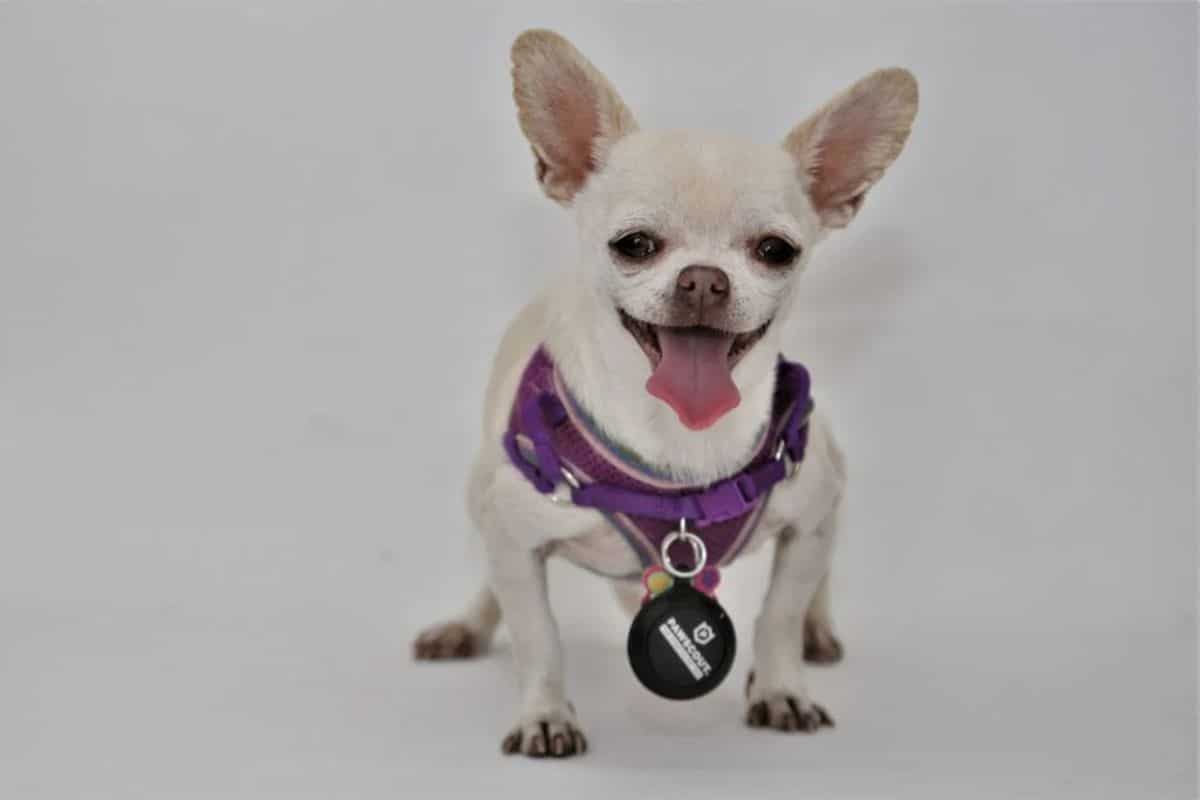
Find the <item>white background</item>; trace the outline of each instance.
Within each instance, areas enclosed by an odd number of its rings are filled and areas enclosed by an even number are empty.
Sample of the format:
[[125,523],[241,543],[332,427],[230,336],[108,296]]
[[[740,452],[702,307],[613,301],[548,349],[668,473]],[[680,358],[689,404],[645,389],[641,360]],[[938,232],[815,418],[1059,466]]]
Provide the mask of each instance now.
[[[1190,798],[1196,796],[1193,259],[1196,10],[1194,6],[825,6],[663,3],[592,8],[279,2],[234,4],[0,3],[0,798],[511,796],[636,797]],[[812,694],[837,717],[837,731],[810,738],[746,730],[740,723],[747,648],[721,690],[696,704],[657,703],[636,686],[623,661],[623,622],[603,583],[565,567],[552,572],[573,697],[594,748],[584,760],[537,763],[498,754],[517,702],[506,642],[484,661],[413,665],[408,646],[415,630],[458,609],[479,576],[460,496],[490,354],[503,325],[546,276],[570,263],[570,219],[536,191],[530,155],[516,128],[506,64],[510,39],[530,25],[560,29],[609,74],[646,127],[705,127],[772,141],[840,87],[880,65],[905,64],[921,79],[922,108],[908,148],[853,225],[818,252],[791,356],[808,362],[851,459],[851,502],[834,597],[848,660],[811,674]],[[763,555],[732,569],[724,595],[747,642],[766,567]]]

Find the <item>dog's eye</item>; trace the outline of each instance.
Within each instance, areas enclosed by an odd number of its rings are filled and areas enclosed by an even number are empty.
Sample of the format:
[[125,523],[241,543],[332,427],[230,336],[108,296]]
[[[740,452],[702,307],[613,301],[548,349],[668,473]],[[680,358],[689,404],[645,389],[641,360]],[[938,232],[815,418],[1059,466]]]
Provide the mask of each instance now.
[[780,237],[768,236],[759,241],[755,253],[759,260],[773,266],[784,266],[792,263],[800,253],[799,249]]
[[627,259],[638,261],[647,259],[657,251],[659,246],[657,241],[648,233],[641,231],[635,231],[621,236],[609,242],[609,247]]

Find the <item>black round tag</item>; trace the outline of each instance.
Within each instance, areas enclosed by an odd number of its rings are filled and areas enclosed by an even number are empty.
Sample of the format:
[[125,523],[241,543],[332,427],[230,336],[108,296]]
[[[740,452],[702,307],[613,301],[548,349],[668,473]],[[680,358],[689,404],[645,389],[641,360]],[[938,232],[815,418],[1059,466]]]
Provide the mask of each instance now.
[[736,638],[732,623],[725,611],[715,599],[697,590],[685,581],[678,579],[674,585],[645,604],[634,618],[628,635],[627,653],[635,675],[648,690],[665,698],[681,700],[702,696],[718,686],[730,671],[736,652]]

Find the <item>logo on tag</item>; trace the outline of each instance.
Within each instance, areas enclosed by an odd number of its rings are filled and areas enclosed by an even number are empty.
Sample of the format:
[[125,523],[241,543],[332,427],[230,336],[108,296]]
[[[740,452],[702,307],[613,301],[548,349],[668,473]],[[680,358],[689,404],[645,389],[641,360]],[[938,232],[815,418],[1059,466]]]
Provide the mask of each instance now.
[[695,626],[692,632],[692,638],[698,645],[705,645],[712,641],[717,636],[708,622],[702,622]]
[[[674,615],[665,622],[659,625],[659,633],[666,641],[679,659],[696,680],[700,680],[713,671],[710,664],[688,638],[684,630],[678,623]],[[712,636],[711,629],[709,635],[710,640]]]

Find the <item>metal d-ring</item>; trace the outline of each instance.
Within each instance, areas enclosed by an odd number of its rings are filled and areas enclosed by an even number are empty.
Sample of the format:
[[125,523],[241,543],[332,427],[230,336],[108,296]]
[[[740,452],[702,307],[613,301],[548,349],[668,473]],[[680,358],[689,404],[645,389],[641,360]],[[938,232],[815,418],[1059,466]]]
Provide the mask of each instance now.
[[570,490],[576,490],[581,488],[581,484],[577,477],[565,466],[561,466],[560,470],[566,486],[568,487],[568,491],[564,493],[560,493],[561,485],[556,486],[554,490],[549,496],[550,500],[556,504],[565,504],[571,502],[571,494]]
[[563,477],[567,484],[573,489],[577,489],[581,488],[581,483],[573,473],[566,467],[562,466],[560,469]]
[[[681,579],[689,579],[697,575],[704,569],[707,558],[707,550],[703,540],[695,534],[687,530],[687,523],[686,518],[681,518],[679,529],[671,532],[663,541],[661,545],[661,559],[665,570],[674,577]],[[689,570],[681,570],[674,565],[669,556],[669,547],[677,541],[683,541],[689,544],[692,548],[695,560],[694,566]]]
[[785,469],[785,476],[791,478],[798,472],[800,463],[793,463],[787,455],[785,440],[781,438],[778,443],[774,453],[774,461],[783,462]]

